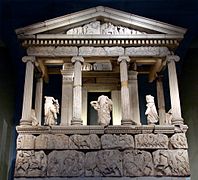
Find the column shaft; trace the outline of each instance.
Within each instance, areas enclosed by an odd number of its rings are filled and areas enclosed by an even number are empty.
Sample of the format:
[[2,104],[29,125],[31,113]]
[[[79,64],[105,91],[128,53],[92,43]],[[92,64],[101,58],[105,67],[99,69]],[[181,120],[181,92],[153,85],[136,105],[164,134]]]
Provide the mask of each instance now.
[[62,78],[62,94],[61,111],[61,125],[63,126],[67,126],[71,125],[72,115],[73,97],[73,68],[72,64],[66,64],[66,62],[63,66],[63,70],[61,72],[63,77]]
[[181,115],[181,111],[180,102],[178,86],[177,75],[176,70],[175,61],[177,61],[179,57],[177,56],[169,56],[168,59],[168,66],[169,84],[170,94],[171,104],[172,116],[173,114],[172,124],[183,124],[183,120]]
[[82,78],[81,63],[85,60],[81,57],[74,57],[73,56],[72,61],[74,64],[74,76],[73,93],[73,116],[71,124],[74,125],[82,125],[81,115],[82,109]]
[[113,104],[112,114],[113,118],[113,125],[121,125],[120,119],[122,119],[121,104],[121,94],[119,90],[113,90],[111,93],[111,97]]
[[87,98],[88,92],[87,94],[87,89],[83,88],[82,91],[82,115],[83,125],[87,125]]
[[30,116],[31,118],[32,101],[33,82],[34,65],[33,62],[35,61],[35,57],[26,56],[22,58],[23,62],[26,62],[26,66],[25,81],[24,85],[23,102],[22,117],[20,121],[20,125],[30,125],[32,124],[31,120]]
[[36,84],[36,88],[35,103],[35,111],[36,117],[39,122],[40,126],[41,125],[42,107],[43,91],[43,78],[41,77],[42,78],[38,78]]
[[135,123],[132,121],[132,117],[129,115],[131,115],[130,110],[129,94],[128,83],[128,71],[127,62],[130,62],[130,60],[128,56],[121,56],[118,58],[118,62],[120,62],[120,71],[121,87],[121,97],[122,113],[122,117],[121,124],[124,125],[130,125]]
[[130,109],[132,119],[134,120],[137,125],[140,125],[141,124],[140,119],[139,101],[138,88],[138,81],[137,77],[138,73],[137,71],[129,71],[129,91],[130,101],[130,105],[131,111]]
[[159,76],[157,79],[156,83],[157,89],[157,98],[158,104],[159,120],[159,124],[161,125],[165,124],[166,119],[165,104],[164,97],[164,93],[163,86],[162,77]]

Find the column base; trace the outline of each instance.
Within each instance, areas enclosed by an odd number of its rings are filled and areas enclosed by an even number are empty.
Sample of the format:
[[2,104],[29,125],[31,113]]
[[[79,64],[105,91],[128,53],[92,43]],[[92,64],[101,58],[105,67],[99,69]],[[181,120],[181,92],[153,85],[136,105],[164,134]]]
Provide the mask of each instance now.
[[183,125],[184,123],[184,119],[180,117],[179,118],[175,118],[173,117],[171,121],[172,123],[172,125]]
[[71,125],[83,125],[83,121],[80,119],[72,119],[71,121]]
[[25,119],[21,119],[20,122],[20,126],[32,126],[32,121]]
[[130,119],[122,119],[121,121],[121,125],[137,125],[137,123]]

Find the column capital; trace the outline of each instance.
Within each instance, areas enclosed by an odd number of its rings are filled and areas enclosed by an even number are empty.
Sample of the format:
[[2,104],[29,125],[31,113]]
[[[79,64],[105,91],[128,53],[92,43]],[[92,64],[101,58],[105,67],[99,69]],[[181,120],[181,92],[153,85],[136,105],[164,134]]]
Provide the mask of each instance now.
[[63,80],[68,82],[72,82],[73,81],[74,73],[74,69],[72,64],[70,63],[64,63],[62,69],[63,70],[60,70],[63,77]]
[[168,63],[172,61],[178,62],[180,59],[180,57],[176,55],[169,55],[165,57],[167,58],[166,59]]
[[25,64],[26,63],[29,61],[31,61],[33,64],[36,60],[36,57],[34,56],[24,56],[23,58],[22,56],[22,60]]
[[72,63],[76,63],[74,62],[79,61],[81,63],[85,62],[84,61],[84,58],[81,56],[73,56],[71,60]]
[[137,80],[137,78],[138,72],[133,70],[129,70],[131,71],[128,71],[128,79],[131,80]]
[[129,56],[119,56],[118,59],[118,63],[122,63],[120,62],[125,61],[128,63],[130,62],[130,60]]

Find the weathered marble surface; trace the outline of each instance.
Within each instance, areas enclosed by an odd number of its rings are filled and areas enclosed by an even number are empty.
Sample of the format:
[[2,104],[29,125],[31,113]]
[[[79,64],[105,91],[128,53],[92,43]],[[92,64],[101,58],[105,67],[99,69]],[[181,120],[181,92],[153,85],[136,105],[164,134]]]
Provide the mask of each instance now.
[[189,176],[190,174],[189,163],[187,150],[158,150],[154,152],[153,153],[153,157],[155,169],[155,175],[160,176]]
[[35,143],[35,149],[68,149],[69,147],[69,137],[63,134],[58,135],[48,134],[42,134],[37,137],[36,136]]
[[136,30],[127,28],[127,27],[115,25],[110,22],[103,23],[103,25],[101,21],[96,21],[89,23],[82,26],[77,27],[70,29],[65,33],[68,35],[81,35],[94,34],[98,34],[115,35],[125,35],[142,34],[146,34],[145,32],[141,32]]
[[15,168],[15,176],[18,177],[33,177],[39,177],[46,176],[47,166],[47,158],[44,152],[42,151],[38,151],[36,152],[33,150],[29,151],[18,151],[17,154]]
[[124,55],[124,48],[122,47],[87,47],[83,46],[79,48],[79,55],[84,56],[115,56]]
[[118,176],[122,176],[122,159],[121,152],[120,152],[117,150],[101,150],[103,151],[93,152],[89,152],[86,154],[85,165],[85,176],[113,176],[111,177]]
[[162,57],[170,54],[170,53],[167,47],[127,47],[129,48],[125,48],[125,55],[138,56],[146,56],[144,55],[149,56],[149,55],[152,56],[158,56]]
[[51,57],[56,57],[54,56],[58,57],[67,56],[65,57],[70,56],[76,56],[78,53],[78,49],[77,47],[69,46],[46,46],[48,47],[44,46],[36,47],[38,46],[32,46],[27,49],[27,53],[28,55],[44,57],[46,56]]
[[34,136],[30,134],[25,134],[27,135],[21,134],[19,134],[17,138],[17,149],[34,149],[35,146],[34,145],[35,136]]
[[54,151],[49,154],[48,157],[47,176],[83,176],[84,174],[84,153],[73,150],[67,150],[65,151]]
[[139,135],[135,135],[135,147],[141,149],[168,149],[168,145],[169,141],[168,136],[163,134],[137,134]]
[[102,95],[100,96],[99,96],[97,101],[91,101],[90,103],[93,108],[98,112],[98,117],[97,121],[99,125],[108,126],[110,123],[111,117],[110,112],[112,111],[112,107],[113,103],[108,97],[109,96]]
[[100,149],[101,147],[101,145],[99,137],[95,134],[91,134],[89,135],[83,135],[85,136],[79,135],[74,135],[70,136],[69,141],[69,149]]
[[102,136],[101,139],[102,148],[105,149],[121,149],[134,148],[134,141],[133,136],[125,134],[126,135],[118,135],[106,134]]
[[147,102],[146,106],[147,108],[145,114],[146,116],[147,114],[147,121],[148,125],[152,124],[156,124],[159,120],[159,118],[156,108],[154,100],[154,97],[150,95],[146,95],[146,104]]
[[45,98],[44,111],[44,125],[52,126],[53,125],[57,125],[57,114],[59,114],[59,106],[58,99],[54,99],[54,97],[48,96],[43,97]]
[[187,149],[188,147],[186,135],[183,133],[177,133],[175,134],[170,138],[170,142],[174,148],[182,148],[180,149],[184,148],[182,149]]
[[153,163],[152,156],[149,152],[136,150],[125,150],[123,153],[123,172],[124,176],[150,176],[154,175],[154,167]]

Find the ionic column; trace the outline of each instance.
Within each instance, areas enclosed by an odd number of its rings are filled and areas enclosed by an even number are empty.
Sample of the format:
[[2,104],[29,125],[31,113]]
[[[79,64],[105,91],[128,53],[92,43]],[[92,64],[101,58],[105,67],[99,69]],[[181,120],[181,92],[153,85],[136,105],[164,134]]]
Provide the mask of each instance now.
[[139,103],[138,86],[138,82],[137,78],[138,72],[136,71],[130,71],[128,72],[129,80],[129,86],[128,84],[129,90],[130,104],[130,108],[131,116],[133,120],[137,125],[141,125],[140,118]]
[[73,77],[74,73],[73,66],[71,63],[64,63],[61,71],[62,77],[62,91],[61,114],[61,121],[60,125],[63,126],[67,126],[71,125],[72,115],[73,97]]
[[83,125],[87,125],[87,99],[88,95],[87,90],[86,88],[82,88],[82,112],[81,117],[83,121]]
[[120,90],[115,90],[111,91],[111,97],[113,104],[112,115],[113,125],[121,125],[120,119],[122,118],[121,105],[121,95]]
[[37,80],[36,84],[36,88],[35,101],[35,113],[36,117],[39,122],[40,126],[41,124],[42,108],[43,91],[43,77],[39,77]]
[[165,106],[164,95],[163,84],[162,80],[162,76],[158,76],[156,81],[157,91],[157,98],[158,104],[159,120],[159,124],[161,125],[165,124],[166,118]]
[[175,62],[179,61],[179,56],[173,55],[169,55],[171,56],[167,56],[168,67],[169,83],[170,94],[171,106],[172,114],[173,118],[172,120],[172,124],[178,125],[183,124],[183,119],[181,115],[180,99],[179,94],[178,85],[176,69]]
[[120,56],[118,59],[119,64],[120,62],[120,70],[121,88],[121,99],[122,117],[121,124],[124,125],[130,125],[135,124],[132,120],[131,114],[130,111],[129,91],[128,86],[128,70],[127,63],[131,62],[130,61],[130,58],[127,56]]
[[24,56],[22,59],[23,62],[26,62],[26,66],[25,81],[24,85],[23,102],[22,117],[20,121],[20,125],[32,125],[31,118],[32,101],[33,82],[33,78],[34,68],[35,57],[33,56]]
[[83,57],[79,56],[78,56],[71,58],[72,63],[74,63],[74,76],[73,93],[73,115],[71,123],[73,125],[82,125],[81,113],[82,109],[82,75],[81,68],[82,64],[84,61]]

